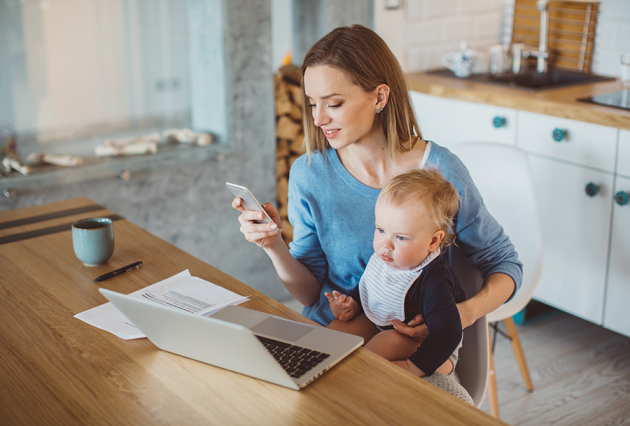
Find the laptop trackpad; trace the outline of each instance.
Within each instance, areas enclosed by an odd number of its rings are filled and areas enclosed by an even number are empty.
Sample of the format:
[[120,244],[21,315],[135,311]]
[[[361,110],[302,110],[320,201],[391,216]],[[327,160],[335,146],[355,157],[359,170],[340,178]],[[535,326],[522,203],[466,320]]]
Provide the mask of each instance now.
[[270,317],[250,329],[252,332],[274,337],[277,339],[294,342],[313,330],[313,326],[306,325],[290,321],[278,319],[274,317]]

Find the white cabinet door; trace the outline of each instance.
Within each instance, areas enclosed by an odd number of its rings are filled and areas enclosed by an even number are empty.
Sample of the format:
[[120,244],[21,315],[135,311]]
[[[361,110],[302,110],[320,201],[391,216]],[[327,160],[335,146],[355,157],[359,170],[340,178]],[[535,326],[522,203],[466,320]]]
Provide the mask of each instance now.
[[614,173],[617,144],[617,137],[618,129],[556,117],[520,111],[519,115],[518,136],[518,146],[529,152],[595,168]]
[[[608,247],[610,225],[613,176],[614,175],[564,163],[530,154],[530,159],[534,176],[541,219],[544,243],[544,260],[541,280],[534,294],[534,298],[595,323],[602,324]],[[600,188],[598,194],[592,197],[586,194],[585,189],[586,185],[592,182]]]
[[493,106],[438,97],[411,91],[411,97],[417,116],[422,135],[425,140],[431,140],[442,146],[449,147],[465,142],[494,142],[514,145],[516,140],[516,110]]
[[617,170],[618,175],[615,181],[615,194],[619,194],[613,206],[611,238],[604,320],[605,327],[626,335],[630,337],[630,202],[626,203],[623,193],[630,197],[630,131],[620,131]]
[[[615,202],[613,209],[613,222],[611,236],[610,255],[604,319],[604,326],[617,332],[630,336],[630,203],[621,206]],[[620,192],[630,193],[630,178],[617,177],[615,184],[615,193]]]

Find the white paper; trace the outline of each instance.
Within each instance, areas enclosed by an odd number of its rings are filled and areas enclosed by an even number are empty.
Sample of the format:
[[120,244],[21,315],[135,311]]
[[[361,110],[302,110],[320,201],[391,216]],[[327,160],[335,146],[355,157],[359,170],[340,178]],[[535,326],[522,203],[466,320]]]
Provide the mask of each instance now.
[[[190,271],[186,270],[171,277],[130,294],[134,297],[151,301],[198,315],[210,315],[226,306],[240,304],[249,299],[210,282],[190,275]],[[147,337],[141,332],[116,308],[109,302],[75,315],[75,317],[91,325],[109,332],[125,340]]]

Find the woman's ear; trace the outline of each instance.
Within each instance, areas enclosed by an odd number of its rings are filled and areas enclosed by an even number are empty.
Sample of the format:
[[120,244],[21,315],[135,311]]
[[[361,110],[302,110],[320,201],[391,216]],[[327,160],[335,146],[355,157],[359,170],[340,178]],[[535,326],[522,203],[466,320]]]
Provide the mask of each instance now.
[[446,233],[442,230],[438,230],[433,234],[430,245],[429,246],[429,251],[431,252],[437,249],[444,238]]
[[377,99],[376,108],[381,110],[384,109],[388,102],[390,92],[390,88],[386,84],[382,84],[378,86],[377,86],[375,90],[376,90]]

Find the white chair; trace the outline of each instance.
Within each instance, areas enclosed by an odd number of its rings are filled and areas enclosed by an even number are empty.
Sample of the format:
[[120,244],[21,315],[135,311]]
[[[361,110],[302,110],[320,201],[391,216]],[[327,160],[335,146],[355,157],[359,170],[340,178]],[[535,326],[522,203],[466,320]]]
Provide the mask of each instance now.
[[[463,335],[463,345],[459,354],[460,359],[456,367],[456,372],[459,377],[461,385],[468,391],[476,407],[480,407],[485,396],[489,371],[489,349],[488,324],[485,316],[465,329]],[[451,246],[451,266],[466,294],[468,299],[479,291],[483,284],[482,276],[475,267],[466,263],[463,251],[456,246]]]
[[[468,169],[483,198],[488,210],[502,226],[514,245],[524,266],[522,286],[512,299],[487,316],[488,324],[503,321],[528,391],[532,392],[533,386],[516,328],[512,316],[522,310],[530,300],[539,281],[542,269],[543,240],[532,174],[527,155],[517,147],[503,144],[491,143],[466,143],[453,147],[452,152],[456,154]],[[499,418],[498,400],[492,353],[491,347],[489,353],[490,368],[488,389],[490,410],[495,417]]]

